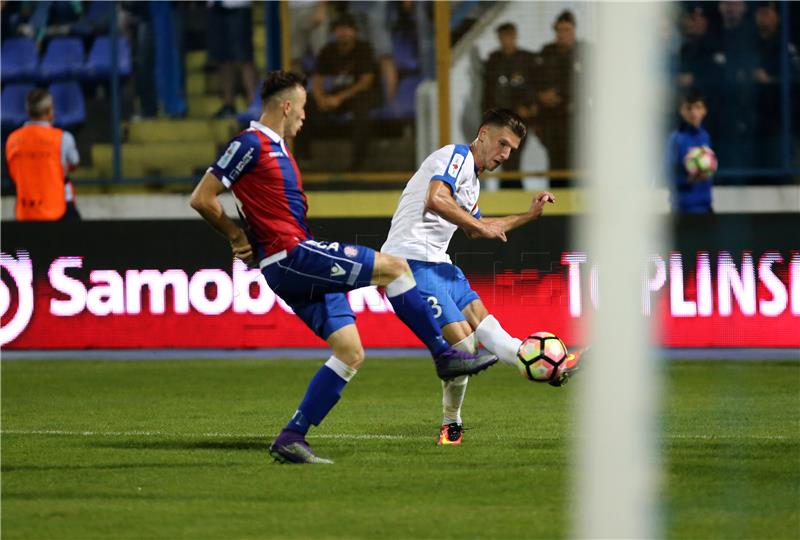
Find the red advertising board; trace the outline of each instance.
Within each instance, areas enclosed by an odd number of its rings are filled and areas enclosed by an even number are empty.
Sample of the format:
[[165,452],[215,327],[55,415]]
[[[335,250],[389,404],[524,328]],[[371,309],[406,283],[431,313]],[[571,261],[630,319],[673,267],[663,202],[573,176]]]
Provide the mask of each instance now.
[[[227,268],[202,268],[190,271],[180,268],[149,268],[129,262],[125,267],[108,268],[87,266],[86,258],[72,254],[43,260],[24,250],[4,251],[0,260],[2,268],[0,344],[6,349],[207,348],[324,347],[325,343],[315,336],[268,287],[259,273],[238,262]],[[658,318],[661,344],[671,347],[800,347],[800,253],[796,251],[675,252],[650,258],[642,285],[642,315]],[[597,270],[581,252],[564,252],[548,272],[533,269],[492,274],[467,273],[473,288],[511,334],[521,336],[543,329],[557,334],[569,345],[584,343],[580,324],[587,316],[602,316],[602,291],[597,291]],[[373,287],[350,292],[349,296],[365,347],[406,347],[421,346],[412,333],[394,316],[383,294]]]

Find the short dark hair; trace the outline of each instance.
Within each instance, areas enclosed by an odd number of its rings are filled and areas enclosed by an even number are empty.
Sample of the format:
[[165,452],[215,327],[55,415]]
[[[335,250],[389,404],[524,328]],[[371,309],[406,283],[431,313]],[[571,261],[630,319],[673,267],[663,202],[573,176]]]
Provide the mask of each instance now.
[[554,29],[559,23],[566,22],[576,27],[576,20],[574,14],[568,9],[561,12],[557,17],[553,25]]
[[691,105],[699,102],[705,104],[706,98],[701,92],[696,89],[690,89],[681,94],[679,102],[679,106],[686,104]]
[[330,29],[333,30],[341,26],[349,27],[354,29],[357,27],[355,18],[351,15],[347,13],[343,13],[335,19],[333,21],[330,26]]
[[38,118],[44,115],[51,106],[52,108],[52,97],[46,89],[40,88],[34,88],[27,93],[26,98],[26,111],[31,118]]
[[510,22],[507,22],[500,25],[495,29],[498,34],[508,32],[512,32],[516,33],[517,32],[517,28],[515,24]]
[[276,70],[268,73],[263,82],[261,87],[260,94],[262,104],[266,104],[269,99],[282,91],[295,86],[305,87],[305,78],[297,73],[280,70]]
[[521,139],[525,138],[527,132],[527,128],[523,120],[515,113],[509,109],[499,108],[493,108],[484,112],[481,122],[481,127],[488,125],[492,125],[500,127],[508,127],[516,135]]

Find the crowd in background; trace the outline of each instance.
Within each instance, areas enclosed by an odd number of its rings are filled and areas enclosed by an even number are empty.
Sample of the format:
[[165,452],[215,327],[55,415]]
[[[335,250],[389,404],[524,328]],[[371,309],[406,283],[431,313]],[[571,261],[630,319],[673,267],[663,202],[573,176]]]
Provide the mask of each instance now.
[[[790,20],[783,22],[780,2],[681,2],[674,30],[672,70],[676,95],[691,89],[704,94],[708,110],[705,126],[711,135],[722,169],[782,168],[797,167],[796,141],[789,141],[790,159],[786,164],[783,117],[789,117],[789,133],[800,133],[800,57],[794,44],[800,9],[790,5]],[[377,135],[374,126],[377,121],[400,118],[413,122],[414,92],[420,81],[435,76],[432,3],[405,0],[386,2],[289,2],[292,67],[309,77],[309,125],[298,145],[299,155],[311,153],[310,139],[334,125],[336,133],[348,133],[353,142],[351,169],[362,169],[369,138]],[[252,29],[253,11],[262,5],[248,1],[231,0],[220,2],[116,2],[120,35],[130,44],[133,69],[125,84],[131,89],[122,105],[125,119],[165,117],[180,118],[187,114],[185,56],[188,50],[207,49],[208,67],[219,75],[222,105],[213,117],[242,117],[234,98],[238,91],[257,110],[257,74],[254,62]],[[552,185],[569,185],[569,175],[556,174],[574,168],[572,121],[580,109],[575,88],[584,72],[585,54],[592,46],[576,39],[576,17],[567,9],[552,22],[553,40],[538,51],[527,51],[517,46],[517,38],[526,28],[505,21],[495,27],[500,47],[485,60],[482,109],[500,105],[517,111],[547,151]],[[111,2],[3,2],[2,7],[2,39],[26,35],[42,52],[55,36],[78,36],[88,47],[97,36],[108,33]],[[482,14],[491,2],[456,2],[454,12]],[[789,77],[789,110],[784,110],[782,77]],[[504,167],[505,171],[519,171],[519,154]],[[788,44],[781,35],[784,24],[790,27]],[[104,90],[96,82],[86,91]],[[464,32],[454,32],[455,40]]]

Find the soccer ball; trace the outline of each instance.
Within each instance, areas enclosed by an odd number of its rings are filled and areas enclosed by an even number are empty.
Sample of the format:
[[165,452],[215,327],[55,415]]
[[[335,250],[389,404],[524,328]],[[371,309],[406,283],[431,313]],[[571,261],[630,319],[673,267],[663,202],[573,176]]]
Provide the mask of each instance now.
[[529,380],[539,382],[548,382],[558,378],[563,370],[567,367],[566,362],[568,351],[561,339],[549,332],[536,332],[522,341],[517,353],[517,366],[521,375]]
[[703,146],[699,147],[691,147],[684,158],[684,165],[689,175],[704,174],[710,175],[716,172],[718,163],[714,152],[709,146]]

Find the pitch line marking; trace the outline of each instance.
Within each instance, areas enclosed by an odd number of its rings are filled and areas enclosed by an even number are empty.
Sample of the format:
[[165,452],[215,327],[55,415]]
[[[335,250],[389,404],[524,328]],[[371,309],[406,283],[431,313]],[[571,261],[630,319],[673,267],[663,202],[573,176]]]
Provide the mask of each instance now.
[[[231,438],[243,437],[256,438],[274,438],[276,434],[258,433],[229,433],[215,432],[193,433],[175,433],[156,431],[94,431],[50,430],[15,430],[0,430],[0,434],[6,435],[44,435],[94,437],[198,437]],[[325,439],[356,440],[429,440],[429,436],[415,436],[380,434],[321,433],[312,435],[314,438]],[[704,440],[721,440],[742,439],[765,440],[784,440],[789,438],[783,435],[754,435],[750,434],[734,435],[715,435],[704,434],[698,435],[679,434],[662,436],[661,439]],[[525,437],[525,439],[546,440],[555,440],[568,437],[556,437],[540,436],[538,437]]]

